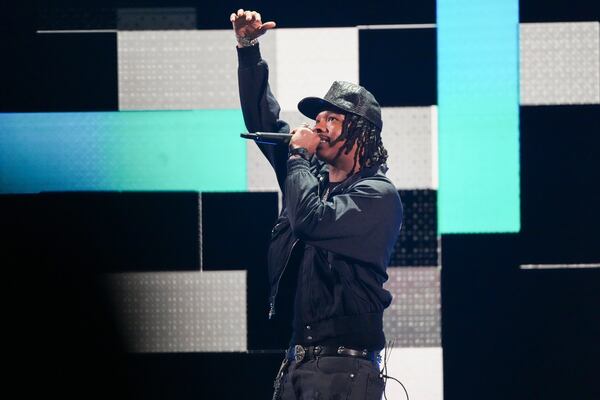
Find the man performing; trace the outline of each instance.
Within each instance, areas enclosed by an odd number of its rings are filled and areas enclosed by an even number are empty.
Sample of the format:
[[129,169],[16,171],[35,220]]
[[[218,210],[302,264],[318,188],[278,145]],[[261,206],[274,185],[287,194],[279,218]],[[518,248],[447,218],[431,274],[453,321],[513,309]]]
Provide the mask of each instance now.
[[[401,226],[402,207],[397,190],[385,175],[387,154],[381,140],[382,123],[380,106],[371,93],[354,83],[335,81],[324,98],[310,97],[302,99],[298,105],[299,111],[316,122],[312,127],[304,126],[294,129],[289,146],[258,144],[275,171],[283,196],[283,208],[273,230],[268,255],[271,289],[269,318],[276,314],[292,321],[293,331],[289,349],[275,381],[274,399],[354,399],[381,400],[384,384],[379,368],[379,353],[386,343],[382,323],[383,310],[390,305],[392,295],[382,287],[387,278],[386,269]],[[245,123],[249,132],[289,132],[288,124],[278,119],[280,108],[268,85],[268,66],[261,56],[257,38],[276,26],[274,22],[262,23],[260,13],[239,10],[230,17],[237,39],[239,92]],[[294,292],[280,291],[284,279],[293,279],[297,285]],[[289,301],[294,311],[287,315],[277,306]]]

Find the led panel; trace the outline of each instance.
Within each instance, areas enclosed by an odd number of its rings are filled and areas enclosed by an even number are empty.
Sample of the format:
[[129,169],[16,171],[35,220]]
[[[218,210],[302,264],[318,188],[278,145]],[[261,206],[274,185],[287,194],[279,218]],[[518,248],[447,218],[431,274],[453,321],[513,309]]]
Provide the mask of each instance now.
[[[238,89],[236,44],[235,37],[231,30],[172,30],[167,31],[118,31],[119,109],[124,110],[191,109],[236,109],[240,108]],[[273,53],[274,39],[266,37],[260,41],[266,55]]]
[[571,23],[529,23],[520,25],[520,92],[521,104],[526,105],[600,103],[600,24],[596,22],[573,22]]
[[440,290],[440,269],[436,267],[419,268],[387,268],[389,279],[384,286],[393,296],[392,304],[384,311],[384,332],[388,341],[393,340],[398,347],[441,347],[441,313]]
[[279,191],[279,187],[277,181],[274,170],[266,158],[262,153],[256,144],[252,141],[248,141],[246,145],[246,160],[247,182],[247,187],[248,191]]
[[265,269],[267,252],[273,226],[277,217],[278,205],[277,194],[272,192],[215,192],[201,194],[201,233],[202,269],[207,270],[215,270],[257,268],[266,273]]
[[5,193],[27,193],[43,191],[86,190],[194,190],[198,191],[231,190],[246,190],[245,142],[238,136],[243,130],[243,122],[240,110],[199,110],[195,111],[162,111],[140,112],[0,114],[0,192]]
[[340,80],[358,83],[359,78],[358,69],[358,28],[307,28],[305,29],[278,29],[276,39],[277,89],[275,93],[281,105],[282,110],[297,110],[297,103],[303,98],[309,96],[323,97],[334,80]]
[[299,126],[304,123],[309,123],[312,127],[315,122],[309,118],[300,113],[297,108],[297,102],[293,110],[287,110],[281,111],[280,115],[280,119],[285,121],[289,125],[291,130]]
[[468,0],[438,0],[437,8],[439,151],[440,173],[439,196],[439,217],[440,233],[473,233],[516,232],[520,229],[519,186],[519,151],[518,0],[492,0],[478,3]]
[[600,249],[598,235],[600,216],[596,205],[600,203],[598,156],[600,147],[600,104],[588,105],[538,106],[522,106],[520,111],[521,147],[521,211],[522,217],[520,237],[522,242],[521,262],[528,264],[593,263],[600,261]]
[[439,254],[437,232],[437,192],[433,190],[402,190],[399,192],[403,205],[403,225],[391,256],[390,263],[391,266],[435,266],[439,265],[438,254]]
[[361,29],[359,34],[360,40],[360,83],[374,94],[381,106],[391,107],[404,106],[427,106],[437,104],[437,87],[436,70],[437,66],[436,39],[436,30],[432,28],[416,28],[410,29],[405,26],[394,29]]
[[437,107],[385,107],[381,110],[384,124],[382,135],[383,144],[388,151],[389,157],[387,162],[389,169],[387,175],[398,189],[437,189],[438,182],[437,153]]
[[228,271],[206,272],[182,273],[128,273],[107,275],[108,287],[112,295],[122,332],[127,341],[129,351],[142,353],[153,352],[218,352],[245,351],[247,347],[246,310],[246,271]]

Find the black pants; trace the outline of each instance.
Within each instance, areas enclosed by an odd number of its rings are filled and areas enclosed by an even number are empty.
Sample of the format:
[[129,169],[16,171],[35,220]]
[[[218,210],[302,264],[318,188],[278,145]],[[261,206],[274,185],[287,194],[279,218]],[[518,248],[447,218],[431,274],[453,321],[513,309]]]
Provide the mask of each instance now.
[[384,388],[384,381],[379,375],[379,371],[375,363],[359,358],[328,356],[314,360],[299,362],[291,361],[281,380],[280,400],[381,400]]

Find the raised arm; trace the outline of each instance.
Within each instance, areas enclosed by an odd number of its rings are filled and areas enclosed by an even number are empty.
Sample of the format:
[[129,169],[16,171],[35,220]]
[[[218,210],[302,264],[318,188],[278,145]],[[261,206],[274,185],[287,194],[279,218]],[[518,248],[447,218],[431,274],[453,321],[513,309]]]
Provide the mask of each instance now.
[[[288,124],[279,119],[280,107],[270,89],[268,81],[269,71],[267,63],[262,59],[257,38],[276,26],[275,22],[262,23],[260,14],[252,11],[245,11],[241,9],[236,13],[232,13],[230,18],[238,43],[237,47],[238,57],[238,81],[241,106],[246,127],[249,132],[279,132],[286,133],[290,131]],[[284,184],[287,172],[287,145],[270,145],[258,144],[261,150],[275,170],[280,189],[284,191]]]

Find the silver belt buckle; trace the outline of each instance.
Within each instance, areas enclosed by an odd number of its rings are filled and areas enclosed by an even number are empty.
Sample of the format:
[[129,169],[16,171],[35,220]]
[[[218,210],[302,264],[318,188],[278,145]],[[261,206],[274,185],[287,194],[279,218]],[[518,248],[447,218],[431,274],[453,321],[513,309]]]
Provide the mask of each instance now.
[[300,345],[295,345],[294,350],[294,356],[295,360],[298,364],[300,362],[304,359],[305,353],[305,349]]

